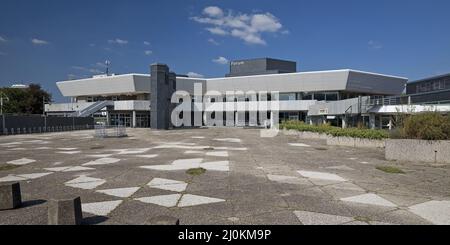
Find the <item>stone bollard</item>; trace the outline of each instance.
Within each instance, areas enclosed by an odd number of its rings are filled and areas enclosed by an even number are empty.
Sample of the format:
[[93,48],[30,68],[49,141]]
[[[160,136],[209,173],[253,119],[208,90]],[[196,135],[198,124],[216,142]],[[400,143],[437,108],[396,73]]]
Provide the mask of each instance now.
[[146,225],[180,225],[180,221],[177,218],[169,216],[158,216],[150,219],[146,222]]
[[76,197],[78,198],[59,200],[50,200],[48,204],[48,225],[80,225],[82,222],[82,218],[81,197]]
[[20,184],[18,183],[11,183],[13,184],[8,184],[0,185],[0,210],[4,210],[13,209],[20,207],[22,203],[21,197]]

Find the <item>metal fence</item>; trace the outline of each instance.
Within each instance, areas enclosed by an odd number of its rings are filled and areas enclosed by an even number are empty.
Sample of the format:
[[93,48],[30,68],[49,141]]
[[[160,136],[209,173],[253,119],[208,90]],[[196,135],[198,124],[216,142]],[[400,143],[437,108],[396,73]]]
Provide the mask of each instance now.
[[127,135],[125,126],[112,126],[100,125],[96,125],[95,128],[95,137],[97,138],[101,138],[120,137],[126,137]]
[[40,133],[59,132],[79,130],[86,130],[94,128],[94,118],[83,118],[61,117],[47,117],[40,115],[8,115],[4,114],[0,116],[0,135],[32,134]]

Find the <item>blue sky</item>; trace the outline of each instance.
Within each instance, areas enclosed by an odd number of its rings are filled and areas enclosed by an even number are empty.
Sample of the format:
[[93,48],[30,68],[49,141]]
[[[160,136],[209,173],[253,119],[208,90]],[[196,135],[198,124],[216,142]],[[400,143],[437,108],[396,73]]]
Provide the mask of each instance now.
[[56,81],[92,76],[105,70],[103,62],[110,59],[113,73],[149,73],[149,64],[156,62],[166,63],[179,74],[202,75],[206,77],[219,77],[228,72],[227,60],[262,57],[269,57],[296,60],[300,71],[349,68],[408,77],[412,80],[442,73],[450,72],[450,0],[431,0],[427,1],[403,0],[392,1],[334,0],[282,0],[231,0],[217,1],[195,0],[172,0],[160,1],[138,0],[2,0],[0,4],[0,86],[8,86],[14,83],[39,83],[52,93],[55,101],[64,100],[55,86]]

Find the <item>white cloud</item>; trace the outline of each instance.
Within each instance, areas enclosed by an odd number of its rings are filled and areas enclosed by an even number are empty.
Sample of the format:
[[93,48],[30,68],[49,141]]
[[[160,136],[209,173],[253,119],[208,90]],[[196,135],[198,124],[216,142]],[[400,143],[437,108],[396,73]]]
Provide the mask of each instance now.
[[113,40],[108,40],[108,43],[113,44],[121,45],[125,45],[129,43],[128,40],[125,40],[117,38]]
[[222,17],[224,15],[223,11],[219,7],[213,6],[208,6],[210,7],[206,7],[203,11],[204,14],[211,17]]
[[2,43],[7,42],[6,38],[5,38],[1,36],[0,37],[0,43]]
[[221,44],[214,39],[213,38],[209,38],[207,41],[212,44],[214,45],[218,45],[217,46]]
[[205,29],[211,33],[211,34],[220,35],[224,36],[229,34],[228,32],[219,27],[215,27],[211,28],[207,28]]
[[380,42],[372,40],[371,39],[368,43],[369,48],[372,49],[382,49],[383,47],[383,46]]
[[188,72],[187,76],[193,78],[204,78],[204,75],[198,73],[192,72]]
[[88,45],[91,47],[95,47],[97,45],[93,43],[92,43]]
[[147,46],[150,46],[150,42],[146,41],[144,41],[143,44]]
[[226,15],[223,10],[215,6],[205,7],[201,16],[192,17],[191,20],[201,24],[210,25],[205,29],[214,35],[226,36],[227,35],[238,38],[244,41],[248,44],[254,44],[265,45],[266,41],[263,39],[262,35],[266,33],[273,33],[289,34],[288,30],[283,29],[283,26],[277,17],[270,13],[266,13],[244,14],[240,13],[236,14],[229,10]]
[[211,60],[215,63],[223,65],[225,65],[229,63],[229,60],[226,58],[221,56],[216,59]]
[[144,50],[144,54],[148,56],[152,55],[153,53],[154,52],[150,50],[146,50],[145,52]]
[[36,39],[38,38],[35,38],[31,39],[32,44],[37,45],[45,45],[49,44],[49,42],[44,40]]

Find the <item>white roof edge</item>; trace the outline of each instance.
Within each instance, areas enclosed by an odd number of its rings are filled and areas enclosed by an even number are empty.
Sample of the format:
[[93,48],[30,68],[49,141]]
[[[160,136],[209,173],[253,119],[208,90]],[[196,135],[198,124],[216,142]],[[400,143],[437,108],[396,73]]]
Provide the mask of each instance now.
[[381,76],[408,80],[408,78],[383,74],[378,73],[368,72],[350,69],[339,69],[335,70],[330,70],[316,71],[300,72],[292,73],[272,74],[254,75],[250,76],[230,77],[218,78],[214,78],[204,79],[208,81],[213,80],[220,80],[237,78],[256,77],[261,77],[282,76],[296,75],[307,74],[314,74],[327,73],[348,72],[355,72],[372,75],[376,75]]
[[409,80],[409,78],[397,76],[389,75],[378,73],[362,71],[358,70],[351,69],[348,71],[353,72],[362,73],[366,74],[382,76],[394,78],[400,79]]
[[67,83],[83,81],[93,80],[97,80],[109,78],[121,77],[138,76],[143,76],[150,77],[150,75],[146,74],[130,73],[128,74],[124,74],[111,76],[105,77],[95,77],[72,80],[62,81],[55,82],[58,84],[63,83]]
[[[336,70],[313,71],[303,72],[290,73],[274,74],[267,74],[257,75],[245,76],[233,77],[211,78],[202,78],[180,77],[176,77],[178,78],[190,80],[201,80],[205,81],[224,80],[239,78],[258,77],[284,76],[296,75],[307,74],[333,73],[342,72],[353,72],[367,74],[394,78],[406,80],[410,80],[408,78],[397,76],[383,74],[379,73],[369,72],[351,69],[340,69]],[[126,74],[118,75],[107,77],[97,77],[74,80],[62,81],[57,82],[57,84],[63,83],[78,82],[80,81],[95,80],[108,78],[115,77],[140,76],[151,77],[151,75],[147,74],[129,73],[131,74]]]

